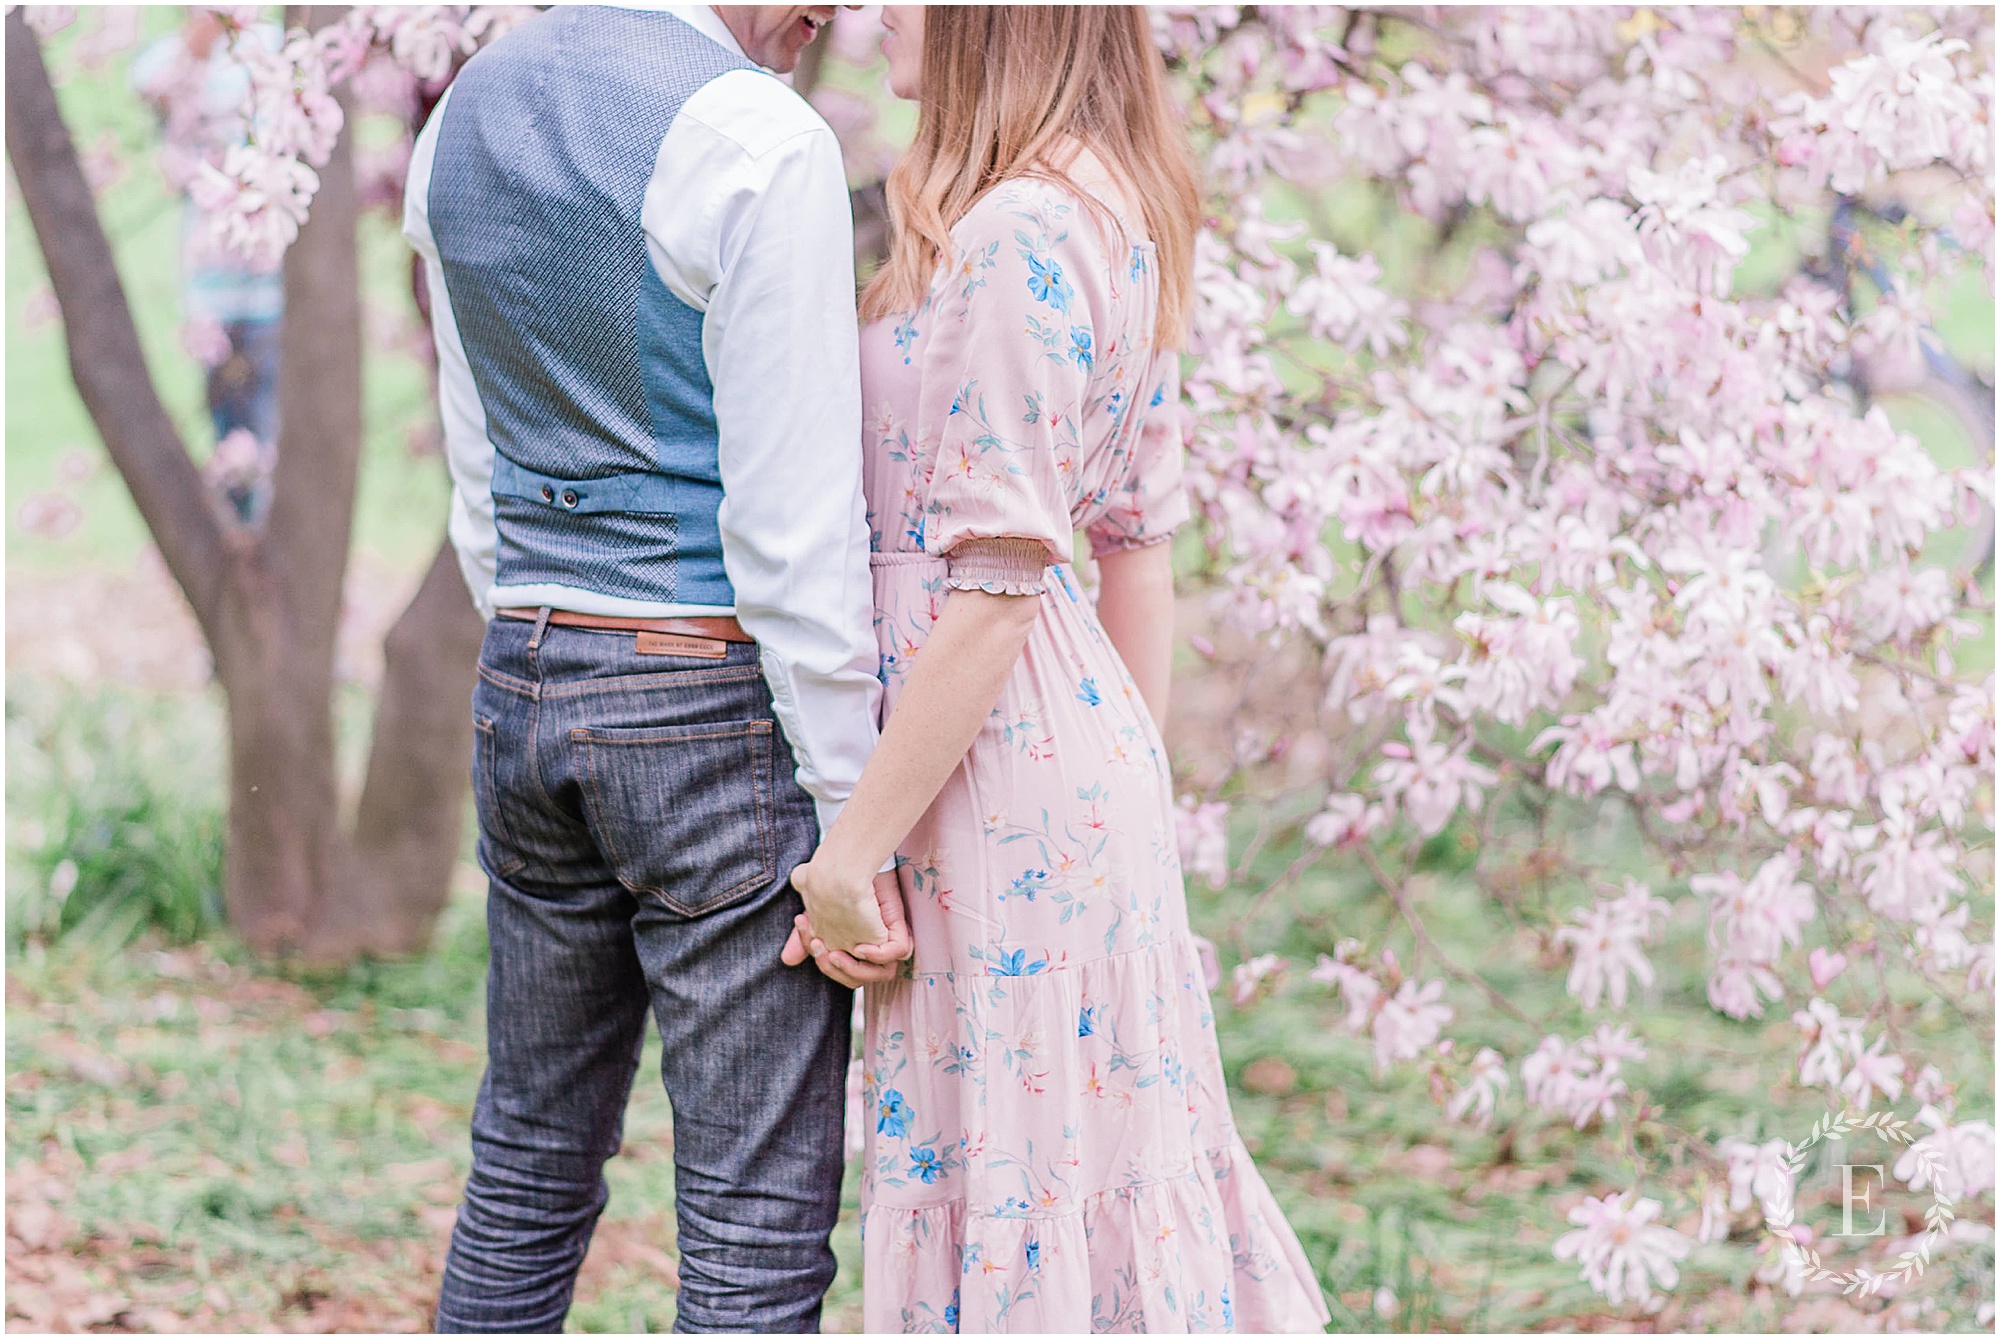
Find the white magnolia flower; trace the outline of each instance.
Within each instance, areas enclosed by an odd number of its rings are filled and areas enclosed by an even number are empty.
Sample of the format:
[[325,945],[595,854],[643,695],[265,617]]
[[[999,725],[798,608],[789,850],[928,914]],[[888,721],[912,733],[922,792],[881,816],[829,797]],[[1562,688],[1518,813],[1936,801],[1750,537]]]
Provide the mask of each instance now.
[[1653,1222],[1663,1208],[1659,1202],[1645,1197],[1633,1201],[1634,1191],[1601,1198],[1588,1198],[1567,1216],[1576,1229],[1558,1238],[1552,1250],[1557,1259],[1577,1259],[1582,1265],[1580,1277],[1613,1304],[1644,1303],[1652,1299],[1654,1286],[1669,1290],[1678,1283],[1677,1262],[1685,1258],[1693,1245],[1682,1233]]
[[1954,1199],[1993,1192],[1995,1181],[1995,1127],[1988,1121],[1975,1121],[1953,1124],[1936,1106],[1926,1105],[1917,1112],[1916,1121],[1934,1131],[1905,1150],[1891,1170],[1914,1191],[1929,1188],[1934,1173],[1938,1191]]
[[1509,1087],[1510,1079],[1503,1057],[1491,1048],[1482,1047],[1473,1059],[1470,1072],[1460,1088],[1447,1105],[1447,1114],[1454,1120],[1465,1120],[1468,1112],[1472,1113],[1471,1123],[1477,1128],[1484,1129],[1490,1126],[1499,1096]]
[[1453,1018],[1453,1009],[1437,1001],[1444,991],[1443,981],[1435,979],[1421,986],[1413,980],[1404,981],[1393,997],[1384,1003],[1376,1016],[1372,1027],[1377,1071],[1386,1070],[1391,1061],[1412,1059],[1437,1040],[1442,1026]]
[[1727,1161],[1730,1192],[1729,1207],[1733,1212],[1750,1208],[1753,1200],[1768,1212],[1771,1207],[1790,1204],[1793,1192],[1792,1178],[1785,1165],[1787,1141],[1775,1138],[1759,1145],[1735,1136],[1718,1141],[1715,1151]]
[[1261,985],[1267,980],[1275,981],[1283,976],[1287,968],[1285,960],[1277,955],[1267,954],[1256,956],[1238,965],[1232,972],[1232,1003],[1239,1007],[1247,1006],[1256,996]]
[[1656,920],[1663,920],[1672,913],[1669,903],[1652,896],[1647,886],[1628,877],[1624,896],[1598,899],[1592,908],[1574,910],[1571,914],[1581,925],[1558,928],[1555,938],[1571,945],[1575,956],[1566,989],[1592,1010],[1608,995],[1612,1008],[1625,1008],[1628,995],[1628,978],[1636,978],[1641,986],[1652,985],[1654,972],[1640,947],[1650,936]]

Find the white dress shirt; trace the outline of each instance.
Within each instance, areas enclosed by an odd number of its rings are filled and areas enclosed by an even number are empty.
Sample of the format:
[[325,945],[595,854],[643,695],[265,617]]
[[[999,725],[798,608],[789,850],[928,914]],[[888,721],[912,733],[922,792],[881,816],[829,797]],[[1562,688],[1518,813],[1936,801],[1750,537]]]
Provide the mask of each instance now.
[[[822,832],[829,830],[875,744],[880,699],[860,455],[861,417],[850,210],[841,150],[832,131],[803,98],[767,71],[736,69],[713,79],[690,97],[664,136],[644,198],[641,218],[651,263],[670,292],[705,315],[702,351],[713,387],[723,499],[718,517],[724,568],[736,596],[735,608],[637,600],[555,585],[497,587],[492,473],[495,450],[456,325],[427,214],[431,167],[449,90],[415,144],[406,187],[403,233],[425,262],[439,369],[440,405],[453,491],[448,529],[479,610],[544,606],[591,614],[646,617],[735,616],[759,646],[776,713],[797,758],[797,780],[814,800]],[[720,18],[707,6],[662,7],[739,56],[741,48]]]

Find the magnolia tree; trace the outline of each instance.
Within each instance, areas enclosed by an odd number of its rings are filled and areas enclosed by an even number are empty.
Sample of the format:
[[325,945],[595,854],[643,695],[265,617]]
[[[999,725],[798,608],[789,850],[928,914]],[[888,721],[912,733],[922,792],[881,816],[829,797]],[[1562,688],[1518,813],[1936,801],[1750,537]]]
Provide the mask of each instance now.
[[[63,316],[77,388],[208,641],[230,708],[230,802],[225,884],[230,919],[256,949],[326,959],[421,948],[444,901],[457,854],[471,727],[464,708],[481,632],[447,545],[441,545],[414,599],[387,638],[369,767],[353,824],[340,824],[333,711],[335,648],[360,449],[362,320],[354,231],[358,211],[375,207],[398,219],[413,138],[466,58],[535,12],[532,6],[188,7],[186,40],[149,68],[144,91],[161,113],[160,173],[188,201],[198,242],[252,270],[283,269],[286,294],[279,443],[234,431],[198,467],[159,402],[93,198],[122,180],[129,166],[104,142],[79,155],[63,117],[40,43],[70,29],[64,58],[75,67],[98,67],[132,48],[144,27],[134,7],[8,6],[8,152]],[[857,244],[864,256],[882,249],[882,143],[866,146],[855,121]],[[179,342],[199,362],[213,366],[231,353],[227,333],[212,321],[187,321]],[[391,317],[375,352],[430,358],[428,331]],[[269,518],[248,523],[213,499],[271,490]],[[241,103],[216,95],[236,65]],[[797,78],[803,90],[823,61],[823,51]],[[357,144],[357,117],[379,130]],[[421,271],[412,263],[417,303],[424,306]]]
[[[1531,1110],[1620,1136],[1634,1176],[1589,1195],[1553,1246],[1613,1308],[1658,1308],[1695,1241],[1769,1231],[1762,1282],[1888,1296],[1908,1288],[1974,1200],[1991,1212],[1993,1125],[1957,1102],[1991,1056],[1993,683],[1959,669],[1954,648],[1990,633],[1992,388],[1953,361],[1933,327],[1942,298],[1992,281],[1991,10],[1344,9],[1158,7],[1155,30],[1183,95],[1210,192],[1186,374],[1191,470],[1219,621],[1309,670],[1324,715],[1308,740],[1245,692],[1231,757],[1183,802],[1183,858],[1193,877],[1231,879],[1229,798],[1253,777],[1263,786],[1263,845],[1290,836],[1302,852],[1289,871],[1363,871],[1401,927],[1394,944],[1344,941],[1313,965],[1260,955],[1236,968],[1231,995],[1247,1008],[1289,974],[1370,1045],[1380,1070],[1420,1066],[1448,1117],[1483,1126]],[[1658,1007],[1639,1015],[1664,925],[1689,904],[1706,923],[1707,1007],[1797,1047],[1791,1082],[1840,1109],[1806,1143],[1865,1125],[1900,1146],[1892,1174],[1934,1199],[1924,1226],[1857,1270],[1829,1271],[1792,1209],[1802,1155],[1783,1138],[1706,1140],[1633,1103]],[[271,48],[235,39],[252,74],[247,137],[224,154],[186,154],[181,175],[218,240],[270,264],[300,237],[346,117],[337,88],[415,121],[461,59],[510,25],[518,10],[362,8]],[[1477,856],[1464,876],[1516,916],[1522,865],[1572,898],[1538,926],[1571,1027],[1540,1022],[1431,937],[1418,861],[1428,841],[1452,833]],[[846,144],[857,205],[875,207],[892,148],[867,81],[823,79],[818,55],[800,77]],[[1877,401],[1912,389],[1936,396],[1965,422],[1979,459],[1944,469]],[[1397,227],[1431,239],[1420,264],[1341,251],[1328,203],[1386,201]],[[1623,821],[1637,840],[1610,856],[1547,825],[1562,809]],[[1488,1008],[1533,1026],[1517,1055],[1456,1040],[1454,1029]],[[1538,844],[1513,865],[1488,857],[1502,815],[1534,815]],[[834,53],[852,68],[873,65],[868,15],[841,15]],[[364,197],[397,200],[407,136],[375,161]],[[1761,233],[1791,273],[1747,275]],[[1935,1003],[1963,1022],[1954,1034],[1911,1024]],[[222,10],[245,33],[256,11]]]
[[[368,204],[399,208],[409,132],[465,57],[531,10],[297,8],[285,12],[298,26],[270,42],[271,14],[253,7],[204,10],[222,28],[215,60],[242,64],[243,105],[216,107],[211,59],[193,46],[156,73],[152,94],[164,109],[160,169],[197,209],[196,228],[252,268],[284,268],[280,442],[224,439],[201,469],[161,405],[93,195],[119,176],[99,151],[80,158],[41,52],[43,39],[77,24],[68,59],[102,63],[139,36],[135,10],[10,6],[7,22],[7,150],[63,319],[76,387],[208,642],[229,707],[229,821],[224,890],[231,919],[255,949],[325,958],[421,948],[445,899],[458,849],[470,740],[468,693],[481,630],[448,549],[442,547],[388,638],[367,773],[352,824],[341,823],[333,709],[336,646],[361,444],[362,326],[355,219]],[[217,502],[216,484],[241,485],[260,471],[270,475],[269,515],[253,525]],[[405,131],[382,151],[357,150],[354,117],[384,112]],[[228,352],[220,330],[187,327],[182,343],[199,358]]]
[[[1659,1306],[1693,1244],[1745,1229],[1779,1234],[1761,1276],[1794,1294],[1813,1281],[1884,1297],[1910,1284],[1975,1195],[1991,1214],[1992,1113],[1957,1109],[1960,1088],[1983,1091],[1991,1060],[1993,680],[1959,670],[1953,648],[1990,632],[1992,390],[1952,362],[1932,324],[1943,296],[1992,281],[1992,11],[1210,8],[1158,9],[1156,33],[1190,99],[1213,211],[1199,242],[1189,376],[1190,473],[1226,622],[1251,637],[1306,648],[1339,744],[1298,777],[1300,866],[1363,870],[1404,927],[1410,956],[1350,939],[1306,970],[1382,1067],[1421,1065],[1450,1117],[1483,1124],[1524,1107],[1619,1134],[1637,1173],[1586,1198],[1553,1245],[1611,1305]],[[1854,1115],[1915,1104],[1896,1177],[1937,1194],[1925,1228],[1835,1278],[1791,1213],[1798,1162],[1781,1139],[1708,1142],[1632,1106],[1630,1084],[1650,1045],[1634,996],[1655,980],[1647,949],[1680,903],[1707,922],[1707,1006],[1797,1043],[1795,1083]],[[1610,859],[1556,835],[1530,854],[1573,902],[1542,925],[1580,1030],[1555,1031],[1436,947],[1415,873],[1425,841],[1454,828],[1482,851],[1498,813],[1545,815],[1562,803],[1629,821],[1638,849]],[[1383,200],[1436,243],[1435,263],[1392,278],[1372,255],[1344,252],[1309,223],[1345,192]],[[1218,885],[1229,875],[1224,783],[1287,746],[1276,725],[1249,739],[1210,793],[1184,801],[1185,863]],[[1944,469],[1875,399],[1928,384],[1961,413],[1977,463]],[[1546,1034],[1523,1055],[1453,1043],[1461,1019],[1496,1006]],[[1798,270],[1755,285],[1738,280],[1758,232],[1794,238]],[[1911,1023],[1932,999],[1965,1020],[1956,1051]],[[1236,969],[1235,998],[1248,1004],[1287,967],[1269,956]],[[1465,876],[1505,901],[1508,870],[1482,857]],[[1667,1204],[1700,1206],[1692,1234],[1665,1224]]]

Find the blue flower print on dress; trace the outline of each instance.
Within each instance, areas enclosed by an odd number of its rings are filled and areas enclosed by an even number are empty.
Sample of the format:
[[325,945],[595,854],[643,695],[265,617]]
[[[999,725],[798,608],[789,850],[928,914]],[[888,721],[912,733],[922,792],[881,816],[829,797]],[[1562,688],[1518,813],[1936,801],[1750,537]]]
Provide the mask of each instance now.
[[1048,967],[1046,956],[1031,963],[1027,961],[1025,949],[1017,949],[998,953],[989,961],[989,975],[1016,977],[1037,975]]
[[1093,1005],[1085,1005],[1080,1008],[1077,1034],[1078,1038],[1087,1038],[1095,1035],[1096,1031],[1097,1017],[1099,1006]]
[[1101,705],[1103,700],[1093,678],[1083,677],[1080,681],[1079,690],[1076,695],[1077,699],[1087,705],[1095,707]]
[[939,1157],[935,1149],[928,1147],[920,1147],[911,1150],[911,1162],[910,1175],[919,1179],[926,1184],[934,1184],[946,1169],[946,1165]]
[[1071,355],[1078,367],[1087,372],[1093,368],[1093,342],[1091,330],[1083,327],[1073,327],[1070,332],[1071,340]]
[[1060,263],[1052,259],[1045,260],[1031,253],[1024,253],[1024,257],[1029,267],[1028,288],[1033,297],[1060,312],[1068,313],[1074,294],[1064,274]]
[[914,323],[914,313],[909,313],[897,322],[892,332],[895,346],[903,355],[902,361],[906,365],[911,364],[910,349],[920,334]]
[[1039,1267],[1041,1250],[1039,1240],[1031,1237],[1026,1243],[1024,1252],[1027,1268],[1033,1270]]
[[899,1090],[891,1088],[883,1091],[879,1097],[877,1131],[892,1138],[904,1138],[907,1134],[912,1113],[903,1095]]
[[1001,896],[1000,900],[1004,901],[1009,898],[1018,897],[1030,902],[1035,901],[1038,892],[1047,886],[1049,879],[1048,871],[1041,869],[1027,869],[1013,879],[1009,887]]

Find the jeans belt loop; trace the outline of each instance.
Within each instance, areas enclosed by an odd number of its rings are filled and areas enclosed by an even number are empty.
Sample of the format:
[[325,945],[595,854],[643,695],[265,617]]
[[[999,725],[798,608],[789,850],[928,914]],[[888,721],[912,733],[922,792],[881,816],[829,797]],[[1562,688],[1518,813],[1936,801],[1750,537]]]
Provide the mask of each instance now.
[[537,650],[541,643],[549,623],[553,607],[546,604],[540,607],[528,647],[529,650]]

